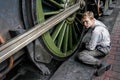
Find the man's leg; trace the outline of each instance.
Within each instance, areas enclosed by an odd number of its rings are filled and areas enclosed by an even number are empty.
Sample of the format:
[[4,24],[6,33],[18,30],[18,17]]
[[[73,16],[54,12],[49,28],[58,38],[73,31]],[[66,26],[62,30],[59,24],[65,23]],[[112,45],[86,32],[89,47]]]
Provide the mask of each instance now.
[[96,66],[98,67],[98,69],[95,74],[98,76],[102,75],[104,72],[110,69],[110,65],[104,62],[100,62],[102,61],[94,57],[96,57],[102,56],[106,55],[98,51],[93,50],[95,51],[83,50],[85,51],[80,52],[78,55],[79,60],[80,60],[84,63]]
[[95,50],[91,51],[87,50],[84,50],[78,54],[78,59],[82,61],[84,63],[92,65],[98,65],[102,62],[98,59],[94,57],[103,56],[104,54]]

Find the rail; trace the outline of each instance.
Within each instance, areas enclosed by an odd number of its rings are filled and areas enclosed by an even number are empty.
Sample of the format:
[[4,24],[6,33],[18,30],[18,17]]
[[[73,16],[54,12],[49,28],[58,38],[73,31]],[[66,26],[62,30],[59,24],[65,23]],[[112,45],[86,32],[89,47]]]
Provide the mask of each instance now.
[[27,45],[34,40],[40,36],[44,33],[46,32],[54,26],[69,16],[73,13],[80,9],[80,3],[76,3],[76,4],[72,6],[67,8],[62,12],[54,16],[42,23],[35,26],[33,26],[35,27],[31,29],[21,35],[18,36],[13,39],[2,46],[0,48],[0,63],[7,59],[8,58],[13,55],[18,51]]

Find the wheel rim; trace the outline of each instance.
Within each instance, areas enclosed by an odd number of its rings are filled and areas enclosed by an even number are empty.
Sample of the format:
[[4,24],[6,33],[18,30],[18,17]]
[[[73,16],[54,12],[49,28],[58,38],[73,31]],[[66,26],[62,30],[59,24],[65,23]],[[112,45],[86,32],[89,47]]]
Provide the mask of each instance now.
[[[72,55],[77,48],[79,44],[80,40],[80,37],[78,32],[79,30],[78,26],[79,26],[76,20],[76,13],[73,14],[58,24],[53,28],[44,34],[43,33],[42,38],[44,42],[44,43],[49,50],[52,54],[52,55],[56,56],[60,58],[64,58],[69,56]],[[47,1],[37,0],[36,1],[32,0],[35,2],[35,11],[36,9],[35,13],[34,18],[36,18],[35,23],[40,23],[44,21],[48,18],[54,15],[59,13],[65,9],[66,8],[74,4],[75,4],[75,0],[60,0],[62,1],[52,0]]]

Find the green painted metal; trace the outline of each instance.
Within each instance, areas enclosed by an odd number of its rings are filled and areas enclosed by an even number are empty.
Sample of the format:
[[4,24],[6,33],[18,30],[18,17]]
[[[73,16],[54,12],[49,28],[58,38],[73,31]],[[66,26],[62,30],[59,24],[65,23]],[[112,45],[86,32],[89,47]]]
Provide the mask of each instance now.
[[69,25],[67,25],[64,38],[63,45],[63,52],[67,52],[68,46],[68,38],[69,34],[68,36],[69,32]]
[[53,4],[60,8],[63,8],[63,6],[54,0],[50,0]]
[[60,32],[60,29],[61,31],[63,24],[64,26],[65,21],[64,21],[60,23],[55,29],[51,37],[52,37],[52,38],[54,42]]
[[40,23],[44,21],[44,16],[43,9],[41,3],[42,5],[41,0],[36,0],[36,8],[37,12],[36,10],[37,14],[37,19],[38,23]]
[[72,42],[73,44],[73,40],[72,29],[71,25],[69,25],[70,29],[69,27],[69,49],[72,49],[73,45]]
[[72,24],[73,31],[74,41],[75,43],[77,40],[77,33],[76,33],[74,25]]
[[58,10],[60,11],[56,11],[46,12],[44,13],[45,17],[47,15],[54,15],[59,13],[63,10]]
[[[46,33],[42,35],[42,40],[43,38],[44,43],[46,46],[54,56],[56,56],[60,58],[65,58],[69,56],[74,53],[74,52],[77,48],[78,47],[80,38],[78,37],[80,37],[78,33],[77,34],[76,30],[78,26],[74,25],[75,21],[76,13],[72,15],[67,18],[63,21],[61,22],[52,29],[47,32]],[[42,0],[36,0],[36,4],[37,20],[39,22],[41,22],[45,20],[46,16],[50,15],[54,15],[59,13],[60,12],[62,11],[60,10],[64,10],[66,4],[67,4],[68,8],[71,4],[72,6],[75,1],[73,0],[63,0],[63,1],[61,0],[61,2],[59,1],[54,0],[50,0],[50,3],[56,7],[56,5],[58,9],[57,11],[55,10],[50,11],[42,10],[45,8],[41,5],[43,5],[42,2]],[[62,7],[64,4],[64,8]]]
[[59,37],[58,35],[58,40],[57,45],[60,50],[61,48],[61,47],[65,33],[66,27],[67,27],[67,23],[65,23],[60,32]]
[[105,14],[109,7],[109,0],[105,0],[104,11],[103,9],[103,14]]
[[112,0],[109,0],[109,7],[112,3]]

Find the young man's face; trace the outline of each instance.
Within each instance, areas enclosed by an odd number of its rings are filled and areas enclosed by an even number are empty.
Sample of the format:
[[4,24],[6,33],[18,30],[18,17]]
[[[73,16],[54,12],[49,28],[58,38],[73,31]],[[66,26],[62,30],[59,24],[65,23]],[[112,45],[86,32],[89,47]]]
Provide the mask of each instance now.
[[93,25],[94,21],[95,20],[88,17],[84,17],[82,20],[83,25],[87,28],[91,27]]

